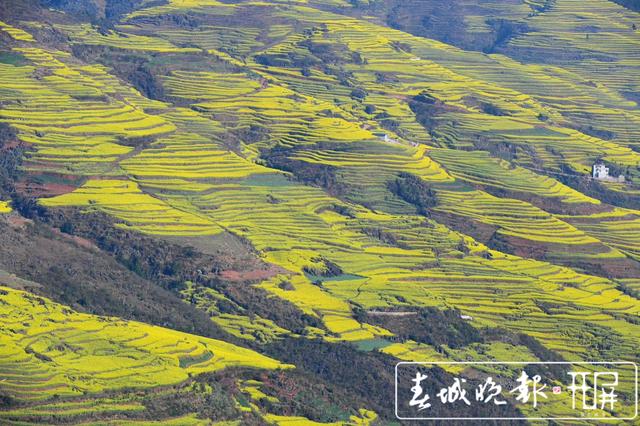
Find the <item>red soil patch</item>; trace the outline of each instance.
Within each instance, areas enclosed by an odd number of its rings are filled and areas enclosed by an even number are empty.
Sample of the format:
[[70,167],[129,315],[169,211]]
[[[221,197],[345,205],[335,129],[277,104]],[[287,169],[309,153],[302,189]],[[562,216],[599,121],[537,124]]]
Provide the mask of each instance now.
[[100,250],[94,243],[87,239],[77,236],[71,235],[64,233],[57,229],[53,228],[51,229],[55,234],[64,238],[73,241],[77,245],[83,248],[87,249],[96,250]]
[[18,191],[22,193],[37,197],[51,197],[68,193],[76,189],[77,187],[73,185],[54,183],[39,184],[31,182],[18,182],[15,186]]
[[18,147],[21,145],[21,142],[17,140],[13,140],[9,142],[4,144],[0,149],[0,151],[8,151]]
[[15,228],[22,228],[28,224],[34,222],[31,220],[15,214],[10,214],[6,219],[7,223],[12,227]]
[[269,265],[264,269],[257,269],[245,271],[227,270],[220,272],[220,276],[225,280],[238,282],[243,281],[260,281],[268,279],[280,274],[288,272],[284,269],[275,265]]
[[398,94],[391,94],[390,96],[393,98],[403,101],[407,101],[409,100],[409,96]]

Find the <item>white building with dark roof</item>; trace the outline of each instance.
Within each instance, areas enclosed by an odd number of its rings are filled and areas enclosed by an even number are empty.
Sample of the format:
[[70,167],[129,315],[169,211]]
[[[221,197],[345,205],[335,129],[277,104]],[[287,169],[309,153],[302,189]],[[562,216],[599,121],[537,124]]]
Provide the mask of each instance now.
[[594,179],[599,180],[624,183],[626,178],[622,175],[619,175],[617,178],[609,175],[610,169],[603,163],[595,163],[592,168],[592,175]]
[[602,180],[606,180],[610,178],[609,173],[609,168],[604,165],[606,164],[600,163],[595,163],[592,168],[593,178],[596,179]]

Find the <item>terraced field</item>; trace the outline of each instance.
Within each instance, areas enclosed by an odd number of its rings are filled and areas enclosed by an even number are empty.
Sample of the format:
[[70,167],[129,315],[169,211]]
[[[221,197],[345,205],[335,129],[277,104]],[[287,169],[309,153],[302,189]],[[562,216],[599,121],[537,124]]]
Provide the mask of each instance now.
[[14,27],[10,25],[0,21],[0,28],[3,32],[7,34],[13,39],[17,41],[31,42],[34,41],[32,35],[25,31],[19,28]]
[[[180,332],[107,318],[93,317],[72,312],[62,306],[35,297],[23,292],[3,288],[5,307],[4,317],[3,360],[5,380],[2,385],[3,390],[11,390],[16,397],[26,400],[45,399],[54,393],[65,396],[104,391],[109,389],[145,387],[150,383],[165,385],[183,382],[190,373],[215,370],[234,365],[245,365],[260,368],[276,368],[280,365],[275,361],[220,341],[192,337]],[[34,383],[29,384],[20,379],[21,371],[29,371]],[[40,306],[36,311],[34,304]]]
[[12,211],[10,204],[6,201],[0,201],[0,213],[8,213]]
[[[126,101],[113,98],[121,85],[100,66],[71,67],[61,61],[68,53],[55,51],[51,52],[36,48],[15,48],[15,52],[29,61],[30,65],[19,67],[0,63],[0,86],[3,93],[4,107],[0,116],[0,121],[11,124],[20,131],[20,139],[34,146],[35,150],[28,160],[35,170],[41,171],[87,175],[94,174],[111,174],[114,162],[133,151],[132,147],[117,143],[129,138],[145,138],[164,134],[175,130],[175,126],[158,116],[145,114],[142,108],[131,104],[141,95],[129,88],[118,96],[132,97]],[[39,73],[45,75],[40,79],[35,76]]]
[[184,235],[210,235],[220,232],[220,228],[205,217],[198,216],[183,210],[179,206],[175,207],[168,203],[148,195],[141,191],[136,183],[125,180],[89,180],[81,187],[71,193],[43,200],[43,205],[52,207],[59,206],[87,206],[110,214],[126,222],[122,226],[153,234]]
[[[74,396],[96,394],[122,389],[134,390],[175,384],[185,381],[191,375],[232,366],[246,366],[254,368],[272,369],[286,367],[274,360],[224,342],[193,336],[167,329],[115,319],[76,313],[65,307],[27,293],[3,287],[2,294],[2,369],[3,382],[0,389],[17,399],[35,405],[2,412],[0,416],[4,421],[43,417],[52,415],[67,416],[99,414],[145,410],[144,404],[119,398],[98,398],[82,401],[68,399]],[[63,398],[62,402],[37,404],[52,397]]]
[[441,164],[458,179],[477,185],[497,190],[509,191],[518,194],[525,194],[531,197],[537,196],[559,198],[565,203],[579,203],[600,204],[599,200],[587,196],[547,176],[539,175],[521,167],[512,167],[508,161],[492,158],[487,152],[481,151],[466,152],[448,149],[434,149],[429,151],[429,155]]
[[637,211],[626,210],[622,209],[617,209],[609,213],[605,213],[596,216],[576,217],[574,223],[581,229],[587,233],[601,239],[611,246],[617,248],[633,258],[638,259],[638,249],[637,228],[639,224],[639,216]]
[[[27,217],[91,249],[109,250],[118,262],[204,313],[234,344],[133,321],[82,313],[37,295],[3,287],[0,291],[4,362],[0,362],[0,391],[16,403],[0,410],[0,420],[13,423],[116,421],[120,424],[205,424],[208,420],[264,421],[274,424],[385,424],[394,413],[372,410],[360,393],[329,417],[286,397],[290,379],[272,376],[270,370],[297,368],[303,378],[321,374],[284,361],[298,353],[278,352],[279,344],[320,344],[404,360],[621,360],[639,362],[640,187],[638,55],[640,15],[606,0],[496,1],[469,9],[464,21],[467,33],[479,40],[493,35],[492,13],[516,28],[486,54],[385,26],[365,2],[322,1],[290,2],[171,0],[140,3],[116,15],[105,12],[90,23],[78,10],[39,10],[37,18],[0,18],[0,155],[18,148],[20,160],[3,171],[0,210],[9,226],[29,232]],[[449,313],[475,333],[506,336],[461,343],[405,336],[392,321],[373,321],[371,315],[416,314],[430,308]],[[154,402],[194,395],[209,403],[216,385],[228,390],[235,415],[219,419],[205,409],[162,411]],[[627,182],[593,181],[589,173],[595,161],[603,161]],[[157,243],[151,267],[143,264],[145,244]],[[79,210],[91,225],[68,223],[65,218]],[[113,220],[116,234],[101,228],[103,216]],[[329,376],[312,385],[324,397]],[[177,259],[168,256],[175,244],[187,254]],[[203,266],[184,260],[212,255]],[[252,259],[246,271],[238,267],[242,255]],[[227,369],[241,372],[226,379]]]
[[[487,224],[501,227],[500,232],[505,234],[536,241],[564,244],[587,244],[597,242],[597,240],[585,235],[577,229],[559,220],[545,212],[522,202],[494,197],[480,191],[466,192],[443,192],[439,192],[442,205],[437,210],[446,213],[458,215],[470,219],[474,219]],[[505,215],[506,210],[509,214]]]

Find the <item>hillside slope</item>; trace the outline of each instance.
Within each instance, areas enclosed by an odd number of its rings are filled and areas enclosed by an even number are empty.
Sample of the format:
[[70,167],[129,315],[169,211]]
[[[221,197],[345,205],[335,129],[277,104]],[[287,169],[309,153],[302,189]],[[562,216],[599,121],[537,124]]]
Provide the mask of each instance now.
[[[238,419],[245,422],[388,422],[395,418],[387,395],[393,383],[382,384],[377,397],[364,391],[372,378],[332,377],[333,363],[366,362],[386,368],[396,360],[502,360],[509,352],[530,360],[638,360],[640,293],[640,14],[607,0],[512,0],[504,2],[354,2],[334,0],[279,2],[197,0],[13,2],[0,9],[0,201],[0,228],[4,230],[0,270],[40,284],[27,289],[36,295],[5,290],[11,301],[7,318],[48,316],[47,309],[92,323],[104,321],[89,315],[112,315],[153,325],[106,320],[110,327],[182,341],[190,357],[199,360],[212,336],[246,348],[231,351],[243,359],[229,366],[244,366],[254,357],[274,369],[278,362],[296,364],[280,381],[244,371],[215,375],[196,385],[198,373],[218,369],[213,342],[211,368],[191,371],[176,352],[151,352],[152,363],[176,374],[138,376],[147,392],[165,394],[165,388],[195,386],[206,401],[211,386],[229,391],[233,400],[220,401],[223,417],[204,409],[161,414],[191,422]],[[122,398],[133,412],[140,407],[131,390],[92,382],[63,363],[57,366],[71,392]],[[4,369],[20,386],[0,380],[0,391],[10,399],[0,416],[16,421],[37,416],[20,405],[21,372]],[[95,364],[120,363],[130,349],[118,344],[126,334],[101,338],[101,350],[113,357]],[[420,332],[409,331],[413,324],[374,315],[388,310],[420,315]],[[89,331],[79,325],[58,335],[58,346],[71,347]],[[52,345],[32,353],[22,339],[10,353],[45,362]],[[289,379],[312,387],[311,396],[282,397]],[[591,179],[591,166],[603,162],[620,181]],[[303,361],[319,350],[330,353],[328,371]],[[46,412],[54,394],[39,394]],[[34,366],[48,381],[58,376]],[[443,320],[457,332],[432,326]],[[154,419],[159,410],[135,418]],[[47,421],[73,421],[52,416]]]

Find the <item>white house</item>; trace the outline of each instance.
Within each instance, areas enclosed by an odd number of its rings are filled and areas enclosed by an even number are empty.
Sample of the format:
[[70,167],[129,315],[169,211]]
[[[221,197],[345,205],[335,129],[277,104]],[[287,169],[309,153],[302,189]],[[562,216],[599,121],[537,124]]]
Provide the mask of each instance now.
[[609,168],[607,167],[602,163],[595,163],[593,166],[593,178],[596,179],[603,180],[607,180],[610,178],[609,173]]
[[606,181],[624,183],[625,179],[624,175],[619,175],[617,178],[609,175],[610,169],[602,163],[595,163],[593,166],[593,170],[592,174],[594,179]]
[[400,142],[397,140],[392,138],[386,133],[374,133],[374,134],[385,142],[388,143],[398,144]]

